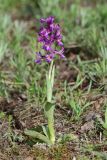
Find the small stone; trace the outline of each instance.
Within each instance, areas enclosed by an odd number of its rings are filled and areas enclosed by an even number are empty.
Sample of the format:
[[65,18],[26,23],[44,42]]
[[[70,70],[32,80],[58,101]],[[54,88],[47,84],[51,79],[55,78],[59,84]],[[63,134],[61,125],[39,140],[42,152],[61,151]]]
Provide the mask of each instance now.
[[86,122],[82,127],[81,125],[81,130],[82,134],[84,132],[86,132],[90,130],[94,129],[94,121],[93,120],[89,122]]
[[34,158],[30,156],[25,159],[26,160],[33,160]]

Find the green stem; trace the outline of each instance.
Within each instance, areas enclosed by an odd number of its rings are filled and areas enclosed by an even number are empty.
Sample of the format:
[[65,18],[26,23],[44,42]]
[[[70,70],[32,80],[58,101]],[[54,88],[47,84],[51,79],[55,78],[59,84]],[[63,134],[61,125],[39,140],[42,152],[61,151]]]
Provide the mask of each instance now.
[[55,142],[55,136],[54,123],[49,121],[48,119],[48,127],[50,136],[49,139],[50,137],[50,141],[53,145]]
[[48,116],[48,126],[49,134],[49,138],[52,144],[56,143],[55,142],[55,135],[54,122],[54,106],[51,106],[51,116]]
[[45,106],[45,114],[47,118],[48,124],[49,137],[51,144],[54,144],[55,142],[55,137],[54,122],[54,109],[55,107],[53,103],[52,102],[52,96],[53,90],[54,80],[55,66],[53,64],[53,60],[50,65],[50,68],[48,74],[46,75],[47,89],[47,102]]
[[47,102],[45,106],[45,115],[47,119],[48,125],[48,134],[51,144],[54,144],[55,142],[55,136],[54,123],[54,111],[55,105],[53,103]]

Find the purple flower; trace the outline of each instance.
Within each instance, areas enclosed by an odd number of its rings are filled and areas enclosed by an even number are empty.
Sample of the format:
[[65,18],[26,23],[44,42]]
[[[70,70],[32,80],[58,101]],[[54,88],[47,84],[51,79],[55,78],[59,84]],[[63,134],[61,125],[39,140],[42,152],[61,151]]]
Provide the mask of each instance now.
[[46,23],[50,25],[51,24],[54,22],[54,18],[55,17],[51,16],[47,18],[41,18],[40,21],[42,23],[46,22]]
[[49,64],[51,62],[54,57],[54,54],[47,54],[45,57],[46,60]]
[[[47,18],[41,18],[40,21],[41,25],[40,30],[38,34],[38,42],[40,42],[42,46],[41,48],[45,51],[45,53],[43,56],[42,53],[38,52],[36,53],[37,57],[36,61],[34,62],[38,63],[41,63],[43,59],[44,60],[49,63],[52,61],[55,56],[55,55],[59,55],[61,57],[59,58],[64,58],[65,56],[63,55],[64,51],[64,46],[62,40],[61,29],[59,24],[54,23],[54,18],[55,17],[51,16]],[[60,50],[56,50],[57,47],[61,49]]]
[[37,63],[41,63],[42,57],[41,53],[40,52],[36,52],[37,58],[35,61]]
[[47,51],[50,51],[51,49],[49,44],[44,44],[42,48]]

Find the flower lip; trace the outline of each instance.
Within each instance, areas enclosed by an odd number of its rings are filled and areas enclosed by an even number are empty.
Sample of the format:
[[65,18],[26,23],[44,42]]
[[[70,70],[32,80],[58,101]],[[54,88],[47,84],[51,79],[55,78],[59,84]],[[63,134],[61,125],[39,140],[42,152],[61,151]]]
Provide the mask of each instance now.
[[47,18],[41,18],[40,21],[43,25],[43,23],[52,24],[54,22],[54,18],[55,17],[51,16]]
[[40,21],[42,23],[46,22],[46,19],[45,18],[41,18]]
[[46,21],[48,24],[52,24],[54,22],[54,18],[55,17],[51,16],[47,18]]
[[49,63],[53,60],[54,56],[53,54],[50,54],[45,56],[47,62]]
[[58,47],[59,46],[64,46],[64,44],[59,40],[57,40]]
[[41,63],[41,59],[39,59],[35,60],[36,63],[40,64]]
[[50,46],[48,45],[43,45],[43,47],[42,48],[47,51],[49,51],[50,50]]

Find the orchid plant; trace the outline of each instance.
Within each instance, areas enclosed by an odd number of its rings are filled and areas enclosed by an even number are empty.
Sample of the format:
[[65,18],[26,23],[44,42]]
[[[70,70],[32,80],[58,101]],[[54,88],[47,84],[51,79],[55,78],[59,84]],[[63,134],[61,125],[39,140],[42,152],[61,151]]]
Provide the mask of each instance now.
[[47,94],[47,101],[44,108],[44,113],[47,119],[47,123],[48,123],[47,127],[42,126],[43,132],[43,134],[40,133],[36,131],[29,130],[25,130],[25,134],[34,138],[40,139],[41,140],[50,145],[55,143],[55,138],[54,119],[54,115],[55,103],[53,100],[53,88],[54,82],[55,66],[53,60],[56,55],[59,55],[60,58],[64,58],[65,57],[63,53],[64,51],[64,46],[62,42],[62,38],[60,25],[55,23],[54,20],[56,19],[52,16],[51,16],[47,18],[41,18],[40,21],[41,27],[40,25],[40,30],[38,34],[38,41],[41,45],[42,47],[40,48],[44,51],[42,52],[36,52],[36,58],[35,62],[38,64],[41,64],[43,60],[48,63],[50,64],[49,71],[50,72],[46,73]]

